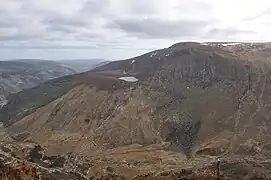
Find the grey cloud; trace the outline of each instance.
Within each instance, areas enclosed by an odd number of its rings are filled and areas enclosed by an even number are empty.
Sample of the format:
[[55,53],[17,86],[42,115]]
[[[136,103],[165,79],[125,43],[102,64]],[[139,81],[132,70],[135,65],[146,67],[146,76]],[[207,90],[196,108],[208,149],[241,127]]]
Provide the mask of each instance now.
[[202,19],[206,18],[210,18],[210,17],[212,14],[214,9],[213,8],[210,3],[204,2],[205,1],[195,0],[188,0],[186,1],[179,1],[179,5],[175,7],[175,10],[179,11],[180,14],[184,14],[195,15],[201,16]]
[[51,25],[47,26],[48,30],[56,31],[67,34],[71,34],[74,33],[76,27],[70,25],[58,24],[52,25],[54,24],[49,24]]
[[[209,40],[237,38],[240,34],[249,37],[255,37],[252,31],[242,30],[241,24],[236,27],[220,28],[214,28],[212,27],[228,26],[228,19],[222,12],[223,18],[217,11],[213,11],[215,7],[210,1],[194,0],[169,0],[167,1],[161,0],[69,0],[3,0],[7,2],[13,1],[21,5],[16,7],[10,6],[0,6],[0,47],[6,50],[14,48],[19,51],[19,49],[34,49],[41,52],[43,48],[45,52],[54,49],[67,49],[67,52],[75,48],[79,52],[95,50],[104,56],[110,56],[109,52],[113,49],[118,50],[114,55],[119,56],[128,52],[125,56],[135,55],[139,52],[144,51],[150,47],[154,49],[163,47],[176,40],[200,40],[204,38]],[[271,14],[271,8],[268,8],[260,14]],[[260,16],[251,17],[257,21]],[[175,20],[166,19],[174,16]]]
[[87,19],[78,15],[73,16],[69,16],[55,13],[52,16],[52,14],[45,16],[45,17],[42,21],[42,22],[49,30],[58,31],[65,33],[73,33],[78,28],[87,27],[91,25],[92,24],[91,19]]
[[0,13],[0,28],[8,28],[16,26],[17,22],[15,21],[14,23],[13,19],[9,18],[5,13],[1,12]]
[[9,28],[14,26],[15,24],[11,21],[9,21],[5,19],[0,19],[0,27],[3,28]]
[[[93,19],[91,15],[86,15],[81,12],[76,13],[69,15],[58,12],[47,7],[44,8],[35,3],[31,0],[26,0],[21,3],[20,7],[17,11],[13,11],[7,7],[1,9],[0,14],[0,41],[31,41],[36,39],[43,40],[51,40],[55,41],[64,39],[77,41],[77,40],[88,40],[92,38],[98,37],[97,32],[84,32],[91,29]],[[18,0],[13,0],[19,2]],[[84,30],[81,32],[82,28]]]
[[33,37],[29,35],[19,34],[16,34],[12,35],[0,35],[0,41],[19,41],[32,39]]
[[265,15],[270,15],[271,13],[271,7],[267,7],[267,8],[258,14],[255,15],[250,17],[244,18],[243,21],[252,21],[260,18]]
[[88,45],[90,46],[74,45],[35,45],[37,46],[29,45],[1,45],[0,43],[0,48],[15,49],[97,49],[97,47],[96,46],[92,46]]
[[[21,12],[24,12],[23,15],[29,15],[33,18],[32,20],[38,22],[36,25],[43,27],[44,31],[38,34],[39,35],[32,34],[32,31],[27,31],[28,28],[33,30],[33,25],[31,21],[31,19],[26,21],[20,21],[20,13],[7,16],[5,12],[2,13],[0,17],[0,28],[5,26],[8,27],[14,26],[18,29],[17,33],[10,35],[4,35],[0,36],[0,40],[18,40],[18,41],[36,38],[47,40],[67,39],[71,40],[80,41],[80,40],[85,41],[95,38],[100,38],[101,34],[97,30],[101,29],[108,32],[120,31],[120,34],[124,32],[126,36],[134,37],[149,38],[161,38],[184,37],[197,35],[207,26],[209,22],[202,20],[187,19],[183,20],[172,21],[165,19],[154,18],[144,19],[140,19],[144,14],[151,15],[158,13],[156,4],[157,0],[151,0],[147,2],[145,0],[131,1],[124,1],[122,6],[127,7],[126,12],[134,14],[136,19],[118,19],[118,16],[114,16],[114,12],[110,8],[114,1],[106,0],[87,0],[84,4],[82,0],[77,2],[82,4],[82,9],[78,12],[71,15],[64,14],[51,9],[39,7],[37,3],[31,3],[33,0],[26,0],[22,3]],[[92,28],[93,27],[97,27],[95,23],[99,18],[103,18],[105,24],[108,23],[104,27]],[[19,24],[24,24],[24,35],[20,31]],[[1,19],[1,17],[9,17],[10,20]],[[28,35],[27,32],[31,32]]]
[[[140,16],[140,15],[153,14],[157,12],[156,5],[157,1],[155,0],[147,0],[149,1],[143,0],[124,0],[121,4],[124,8],[124,14],[122,15],[132,14]],[[112,16],[114,16],[116,12],[112,12],[110,8],[110,6],[114,4],[116,2],[113,0],[87,0],[83,6],[81,12],[91,16],[93,17],[100,16],[98,17],[104,16],[108,18],[112,18]]]
[[0,28],[10,28],[17,27],[21,26],[24,22],[24,19],[20,16],[15,16],[17,15],[10,13],[12,12],[7,11],[4,9],[0,9]]
[[263,14],[271,14],[271,7],[269,7],[265,9],[262,13]]
[[101,14],[105,12],[108,8],[110,4],[110,1],[108,0],[89,0],[87,1],[86,1],[84,5],[82,7],[82,11],[83,13],[94,14]]
[[[41,33],[28,33],[21,31],[17,28],[10,28],[6,30],[2,28],[0,28],[0,41],[26,41],[33,40],[41,38],[44,38],[44,35]],[[14,31],[14,33],[2,33],[6,31]]]
[[143,0],[137,0],[135,1],[125,1],[125,6],[127,6],[131,12],[131,13],[140,15],[153,14],[157,13],[158,11],[158,10],[155,5],[156,4],[156,0],[147,0],[149,1]]
[[[183,37],[187,37],[195,35],[198,35],[205,27],[209,25],[209,22],[202,20],[187,20],[189,19],[174,21],[169,20],[163,19],[165,20],[159,19],[150,18],[146,19],[119,19],[114,21],[114,28],[118,28],[128,33],[130,33],[139,36],[139,37],[144,36],[151,38],[164,38]],[[110,25],[112,28],[113,24]]]
[[35,21],[36,16],[31,16],[28,14],[21,14],[21,11],[15,11],[15,12],[7,8],[5,9],[2,8],[0,12],[0,41],[6,41],[8,42],[13,41],[16,45],[16,42],[21,41],[30,41],[39,38],[43,38],[45,37],[42,31],[41,30],[41,26],[34,26],[37,25]]
[[[58,14],[58,15],[53,16],[45,18],[43,21],[44,23],[52,25],[57,25],[61,24],[59,25],[74,26],[85,26],[89,25],[90,21],[88,21],[81,17],[75,16],[66,16]],[[48,16],[50,16],[49,14]]]
[[242,21],[250,21],[260,18],[262,15],[262,13],[258,14],[257,14],[253,16],[242,19]]
[[233,27],[231,28],[215,28],[209,29],[206,35],[206,38],[217,38],[215,37],[221,38],[225,38],[238,35],[242,34],[243,35],[251,34],[256,33],[256,32],[248,30],[246,30],[238,29]]

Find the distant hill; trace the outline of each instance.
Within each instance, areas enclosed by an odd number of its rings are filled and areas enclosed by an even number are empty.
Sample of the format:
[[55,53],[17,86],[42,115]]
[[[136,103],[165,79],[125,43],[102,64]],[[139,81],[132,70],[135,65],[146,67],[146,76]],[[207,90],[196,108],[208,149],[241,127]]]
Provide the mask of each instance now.
[[23,60],[0,61],[0,107],[6,103],[6,99],[9,94],[14,93],[20,92],[21,90],[33,87],[39,84],[55,78],[72,74],[77,72],[71,68],[63,66],[59,63],[53,61],[35,60],[27,60],[25,59]]
[[55,78],[72,74],[84,72],[88,71],[106,64],[111,61],[106,61],[102,59],[76,60],[51,61],[46,60],[32,59],[16,59],[14,60],[4,61],[0,61],[0,109],[7,101],[7,96],[12,93],[20,92],[21,90],[33,87],[39,84]]

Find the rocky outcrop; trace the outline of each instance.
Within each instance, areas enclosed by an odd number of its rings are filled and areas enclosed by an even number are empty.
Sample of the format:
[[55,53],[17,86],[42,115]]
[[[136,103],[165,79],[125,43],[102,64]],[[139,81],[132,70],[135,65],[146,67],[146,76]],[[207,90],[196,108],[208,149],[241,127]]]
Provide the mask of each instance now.
[[5,180],[15,180],[19,179],[24,180],[38,180],[39,178],[39,177],[35,168],[30,166],[23,163],[10,164],[8,165],[1,162],[0,163],[0,179]]
[[236,152],[237,154],[254,155],[260,154],[262,150],[261,147],[260,143],[252,139],[248,139],[247,141],[241,144],[240,145]]
[[202,146],[198,148],[195,153],[198,155],[204,155],[217,156],[221,155],[226,152],[227,152],[230,146],[230,142],[233,136],[233,133],[229,132],[222,132],[217,136],[209,140],[201,145]]
[[[159,179],[163,180],[170,179],[217,179],[218,175],[217,163],[215,159],[211,160],[210,158],[198,156],[188,159],[181,153],[169,151],[159,144],[155,144],[147,146],[136,144],[108,150],[91,152],[87,156],[79,155],[75,153],[59,156],[46,156],[42,147],[24,142],[11,142],[9,146],[6,142],[5,149],[1,147],[4,151],[0,150],[0,157],[1,161],[0,168],[0,179],[6,180],[19,178],[23,180],[42,179],[62,180],[71,179],[71,180],[84,179],[122,179],[126,180],[133,179],[138,180]],[[259,157],[256,159],[240,157],[234,157],[222,158],[219,167],[219,175],[220,179],[269,179],[271,174],[269,167],[271,163]],[[20,151],[26,154],[20,157]]]

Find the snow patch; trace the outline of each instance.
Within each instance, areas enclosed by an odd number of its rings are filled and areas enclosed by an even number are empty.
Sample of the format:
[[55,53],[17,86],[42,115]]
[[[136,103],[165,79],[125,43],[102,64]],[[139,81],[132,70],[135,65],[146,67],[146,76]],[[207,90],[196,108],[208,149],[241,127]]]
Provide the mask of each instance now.
[[224,46],[230,46],[239,45],[241,43],[224,43],[220,45]]
[[168,54],[164,55],[167,57],[170,55]]
[[200,45],[209,46],[226,46],[224,47],[229,46],[233,46],[241,44],[240,42],[226,43],[228,42],[220,43],[212,43],[204,42],[199,44],[202,44]]
[[150,56],[152,59],[152,57],[157,55],[157,52],[155,52],[151,54]]
[[137,82],[138,80],[138,79],[132,76],[128,76],[130,77],[121,77],[118,79],[126,81],[127,82]]
[[8,103],[8,102],[5,98],[0,96],[0,109]]

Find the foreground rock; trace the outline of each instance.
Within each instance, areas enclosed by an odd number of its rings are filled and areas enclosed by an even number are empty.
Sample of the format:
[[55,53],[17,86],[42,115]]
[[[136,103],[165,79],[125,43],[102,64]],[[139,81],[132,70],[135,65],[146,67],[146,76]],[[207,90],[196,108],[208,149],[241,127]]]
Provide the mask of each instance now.
[[39,177],[35,168],[29,165],[28,165],[21,163],[12,164],[6,165],[8,164],[2,164],[4,163],[0,162],[0,179],[5,180],[15,180],[19,179],[24,180],[37,180],[38,178]]
[[[209,156],[196,156],[188,160],[184,154],[166,150],[165,147],[156,144],[148,146],[144,146],[137,144],[119,148],[93,152],[87,156],[82,156],[74,153],[70,153],[62,156],[48,156],[44,155],[45,149],[35,144],[12,142],[1,146],[0,155],[1,160],[0,169],[0,179],[15,179],[19,177],[23,180],[32,180],[36,179],[53,180],[64,180],[68,179],[72,180],[97,179],[95,180],[115,179],[128,180],[132,179],[137,180],[162,180],[189,179],[193,180],[204,179],[208,180],[217,179],[218,172],[216,159]],[[271,178],[271,162],[261,159],[245,158],[241,156],[225,156],[221,161],[219,168],[219,175],[220,179],[234,179],[238,180],[249,179],[261,179],[263,180]],[[28,149],[26,152],[26,146]]]

